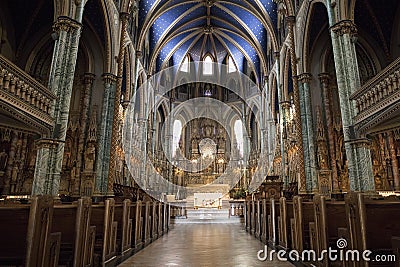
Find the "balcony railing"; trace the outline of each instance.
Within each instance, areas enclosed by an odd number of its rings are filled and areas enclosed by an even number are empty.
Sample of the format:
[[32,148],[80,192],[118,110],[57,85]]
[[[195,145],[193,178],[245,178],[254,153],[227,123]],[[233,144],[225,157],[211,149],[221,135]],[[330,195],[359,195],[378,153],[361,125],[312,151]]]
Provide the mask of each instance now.
[[22,111],[26,117],[30,117],[40,121],[46,129],[53,125],[53,119],[49,112],[52,104],[55,99],[55,95],[44,86],[37,81],[0,54],[0,101],[3,101],[20,112]]
[[351,96],[350,98],[356,102],[357,114],[355,120],[357,124],[361,123],[372,116],[376,115],[394,104],[399,104],[400,96],[400,91],[399,87],[400,83],[400,58],[396,59],[396,60],[370,80]]

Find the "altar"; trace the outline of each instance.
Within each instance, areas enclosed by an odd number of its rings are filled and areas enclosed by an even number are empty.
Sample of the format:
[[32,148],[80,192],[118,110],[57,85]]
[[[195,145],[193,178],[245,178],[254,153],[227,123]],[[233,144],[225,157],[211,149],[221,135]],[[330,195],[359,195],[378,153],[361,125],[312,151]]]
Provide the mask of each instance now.
[[200,208],[221,208],[222,206],[222,200],[223,194],[221,193],[194,193],[194,207],[195,209]]

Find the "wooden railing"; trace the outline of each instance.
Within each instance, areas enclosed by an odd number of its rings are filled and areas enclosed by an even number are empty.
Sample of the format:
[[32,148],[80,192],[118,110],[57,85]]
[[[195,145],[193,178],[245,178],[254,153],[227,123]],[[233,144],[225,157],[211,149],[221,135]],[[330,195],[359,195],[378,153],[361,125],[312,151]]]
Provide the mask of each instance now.
[[47,125],[53,125],[53,119],[50,114],[50,109],[52,104],[56,97],[53,93],[21,69],[4,57],[0,55],[0,100],[1,100],[26,113],[40,120]]
[[359,123],[371,116],[398,102],[400,98],[400,92],[399,88],[400,82],[400,57],[392,63],[373,78],[363,85],[359,90],[352,94],[350,98],[356,102],[357,114],[356,119],[356,123]]

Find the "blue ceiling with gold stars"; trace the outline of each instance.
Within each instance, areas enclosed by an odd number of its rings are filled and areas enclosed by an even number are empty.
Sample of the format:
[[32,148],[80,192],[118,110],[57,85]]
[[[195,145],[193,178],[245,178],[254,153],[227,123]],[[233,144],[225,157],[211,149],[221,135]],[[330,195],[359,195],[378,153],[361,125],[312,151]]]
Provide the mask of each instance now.
[[227,55],[231,55],[238,69],[242,72],[247,62],[259,78],[262,70],[266,70],[265,60],[268,47],[271,47],[271,38],[275,38],[277,19],[277,4],[272,0],[159,0],[140,0],[139,5],[139,15],[140,35],[139,40],[142,44],[148,35],[151,54],[150,59],[150,67],[157,72],[167,64],[171,64],[179,66],[186,55],[190,55],[191,59],[196,62],[201,61],[208,53],[219,63],[223,63]]

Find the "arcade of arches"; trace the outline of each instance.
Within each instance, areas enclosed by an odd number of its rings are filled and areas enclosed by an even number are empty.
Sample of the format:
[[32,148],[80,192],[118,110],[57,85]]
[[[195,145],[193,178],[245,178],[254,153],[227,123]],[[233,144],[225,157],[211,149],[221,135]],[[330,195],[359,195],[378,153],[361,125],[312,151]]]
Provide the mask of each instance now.
[[[200,221],[242,223],[248,232],[271,247],[288,251],[310,249],[320,252],[344,238],[350,248],[397,256],[400,248],[400,170],[400,4],[398,0],[205,0],[183,1],[153,0],[70,0],[42,1],[5,0],[0,2],[0,214],[0,234],[16,241],[12,244],[0,244],[0,265],[25,266],[110,266],[119,264],[169,231],[179,231],[180,226],[187,235]],[[344,263],[325,260],[307,262],[316,266],[349,266]],[[244,228],[230,226],[216,233],[222,235]],[[211,265],[217,254],[200,264]],[[170,233],[161,239],[167,247]],[[256,265],[240,261],[227,264]],[[143,265],[158,266],[156,260]],[[354,261],[352,266],[369,266]],[[256,244],[253,255],[256,260],[258,248]],[[39,220],[48,227],[38,227]],[[199,244],[209,235],[199,237]],[[135,255],[129,261],[135,264]]]

